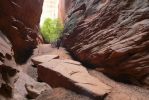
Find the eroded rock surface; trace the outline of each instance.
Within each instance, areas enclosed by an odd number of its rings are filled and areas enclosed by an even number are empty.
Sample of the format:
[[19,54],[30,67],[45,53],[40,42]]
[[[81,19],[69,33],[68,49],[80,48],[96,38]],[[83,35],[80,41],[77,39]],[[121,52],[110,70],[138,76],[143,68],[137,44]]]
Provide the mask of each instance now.
[[82,0],[73,0],[73,4],[66,23],[64,32],[65,36],[64,41],[64,46],[77,58],[81,61],[87,64],[93,65],[98,68],[103,67],[103,72],[113,77],[118,78],[124,79],[136,80],[142,83],[146,81],[143,80],[148,76],[149,72],[149,15],[149,0]]
[[11,44],[9,40],[1,33],[1,30],[0,33],[0,100],[7,100],[14,97],[14,84],[17,80],[18,78],[18,74],[17,76],[18,71],[16,65],[16,64],[13,57],[13,51],[11,51]]
[[90,98],[76,93],[72,91],[62,88],[56,88],[54,89],[53,89],[52,93],[51,91],[47,91],[43,92],[39,97],[38,96],[36,100],[42,100],[44,97],[44,100],[94,100]]
[[52,91],[52,89],[48,84],[44,83],[43,83],[35,82],[37,83],[32,84],[34,83],[29,84],[25,84],[25,87],[28,93],[28,97],[32,99],[34,99],[38,97],[42,92],[47,91]]
[[17,62],[21,63],[25,61],[32,52],[32,51],[41,40],[40,40],[38,32],[39,31],[38,27],[40,19],[40,17],[42,9],[42,4],[43,0],[27,0],[23,1],[15,0],[1,0],[0,3],[0,28],[2,31],[8,38],[12,44],[12,48],[14,51],[14,55],[15,57]]
[[81,64],[74,61],[66,60],[52,59],[54,60],[52,60],[48,62],[43,63],[39,65],[38,66],[38,74],[39,80],[46,82],[51,86],[54,87],[64,87],[68,89],[70,89],[79,93],[80,93],[93,97],[103,97],[108,93],[111,91],[111,87],[105,84],[96,78],[90,75],[86,69],[82,66],[81,65]]
[[17,0],[0,0],[0,100],[24,100],[24,99],[20,94],[15,91],[14,85],[18,78],[18,72],[19,72],[17,63],[24,63],[31,54],[33,49],[35,48],[37,44],[41,41],[38,34],[38,26],[40,18],[40,16],[42,8],[42,2],[43,0]]
[[57,55],[44,55],[40,56],[37,56],[32,58],[32,62],[36,65],[38,65],[38,64],[50,61],[50,60],[59,58],[59,56]]
[[103,74],[94,70],[89,70],[89,73],[94,76],[96,77],[106,84],[112,87],[112,91],[106,96],[104,100],[148,100],[149,96],[148,93],[149,95],[149,91],[146,89],[144,89],[140,87],[131,85],[125,84],[118,82],[116,82],[107,77]]

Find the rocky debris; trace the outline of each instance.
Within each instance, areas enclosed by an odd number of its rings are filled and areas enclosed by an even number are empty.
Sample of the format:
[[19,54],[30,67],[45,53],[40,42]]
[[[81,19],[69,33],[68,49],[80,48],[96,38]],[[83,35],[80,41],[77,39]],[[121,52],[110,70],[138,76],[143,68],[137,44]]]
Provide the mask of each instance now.
[[[14,95],[13,99],[10,100],[28,100],[28,99],[19,94],[16,90],[14,93]],[[4,100],[6,99],[1,99]]]
[[18,72],[18,70],[8,66],[2,65],[0,67],[0,99],[3,100],[13,98],[14,94],[14,84],[18,78],[17,74]]
[[[146,13],[149,13],[149,6],[148,8],[149,1],[145,0],[139,1],[141,0],[82,0],[84,1],[78,0],[73,0],[73,6],[71,7],[69,15],[65,25],[65,29],[64,32],[65,36],[63,42],[65,47],[77,58],[82,62],[89,65],[93,65],[95,67],[100,67],[104,68],[103,72],[114,78],[119,79],[127,79],[139,81],[141,83],[149,74],[149,48],[148,50],[149,44],[149,15]],[[77,9],[82,5],[86,6],[86,9]]]
[[107,77],[103,74],[94,70],[88,70],[90,74],[96,77],[106,84],[112,87],[112,91],[105,97],[105,100],[148,100],[149,96],[148,93],[149,95],[149,90],[145,89],[144,89],[141,87],[131,85],[127,84],[119,83],[121,82],[116,82]]
[[[131,100],[131,98],[135,100],[148,100],[149,97],[148,96],[149,93],[148,90],[138,87],[131,85],[119,83],[112,80],[107,77],[101,73],[93,70],[88,70],[89,74],[97,78],[104,83],[111,87],[112,87],[111,92],[107,94],[104,98],[106,100],[125,100]],[[44,97],[44,100],[95,100],[94,98],[90,98],[83,96],[85,95],[76,94],[76,93],[69,90],[64,89],[60,88],[53,88],[52,91],[50,90],[42,92],[36,99],[38,100],[42,100]],[[43,45],[39,47],[45,47],[44,48],[43,50],[47,50],[44,53],[41,48],[39,49],[41,50],[37,49],[35,50],[40,52],[36,53],[38,54],[33,56],[34,57],[44,54],[44,55],[47,54],[55,55],[59,54],[60,50],[58,51],[59,52],[55,51],[55,48],[51,48],[50,45]],[[80,62],[74,61],[75,60],[66,59],[62,61],[66,62],[65,63],[77,65],[81,65]],[[50,77],[50,76],[46,74],[42,74],[41,77]],[[31,67],[31,63],[28,70],[31,70],[32,73],[35,73],[29,68],[37,68],[35,67]],[[65,80],[57,80],[54,82],[58,82],[60,81],[65,82]],[[61,54],[59,57],[65,59],[61,56],[64,55],[68,55],[66,54]],[[55,80],[54,74],[52,74],[52,75]],[[49,78],[49,82],[53,82],[50,80]],[[99,99],[100,98],[96,99],[99,100]],[[21,66],[24,67],[26,66]],[[88,96],[87,93],[86,95]],[[63,50],[62,48],[61,50]],[[64,51],[63,53],[65,53]],[[47,48],[49,49],[46,49]]]
[[15,91],[19,92],[20,95],[24,97],[26,97],[27,93],[25,86],[25,84],[32,84],[36,83],[36,81],[30,77],[30,76],[25,73],[21,71],[18,73],[18,75],[19,77],[15,84]]
[[15,84],[15,92],[19,94],[18,95],[22,97],[23,98],[27,98],[27,96],[30,98],[34,98],[34,99],[39,95],[40,95],[42,91],[49,90],[53,91],[52,90],[51,88],[48,84],[44,83],[41,83],[36,81],[28,75],[25,73],[21,71],[18,73],[18,75],[19,77]]
[[37,65],[41,63],[48,62],[53,59],[58,59],[60,57],[57,55],[43,55],[41,56],[37,56],[32,58],[32,63],[33,61],[34,65]]
[[16,92],[15,91],[14,85],[18,78],[18,65],[15,63],[24,63],[27,59],[32,53],[32,51],[42,40],[38,34],[39,30],[38,24],[39,24],[41,12],[42,10],[42,4],[43,0],[27,0],[23,1],[15,0],[0,0],[0,100],[18,100],[24,100],[22,99],[18,99],[22,97]]
[[42,6],[43,0],[27,0],[23,1],[7,0],[1,0],[0,3],[0,29],[3,33],[4,35],[8,37],[8,38],[12,44],[12,48],[14,52],[14,56],[17,62],[20,63],[25,62],[28,57],[32,54],[32,50],[35,48],[38,43],[42,41],[38,34],[39,30],[39,25],[40,17],[42,10]]
[[70,89],[79,93],[81,93],[89,96],[96,97],[102,97],[104,96],[111,91],[111,87],[105,84],[96,78],[90,75],[86,69],[86,68],[81,65],[77,62],[68,60],[53,59],[53,60],[38,65],[38,76],[39,80],[43,81],[49,84],[50,86],[55,87],[63,87],[69,89]]
[[[51,53],[53,51],[57,50],[55,49],[54,48],[52,49],[52,47],[51,44],[39,44],[36,49],[34,49],[34,55],[44,55],[44,54],[48,54]],[[54,49],[54,50],[53,49]]]
[[66,52],[65,48],[60,47],[59,49],[55,48],[52,47],[51,44],[41,44],[39,45],[38,45],[36,49],[34,51],[34,58],[35,56],[46,55],[50,55],[48,54],[53,55],[58,55],[59,57],[59,59],[71,59],[71,57],[67,51]]
[[51,91],[47,91],[43,92],[39,97],[38,96],[36,100],[43,100],[44,97],[44,100],[94,100],[90,98],[76,93],[66,89],[62,88],[54,88],[52,92]]
[[44,83],[39,83],[39,82],[35,84],[25,84],[25,87],[28,93],[28,97],[32,99],[34,99],[39,96],[42,92],[50,90],[51,92],[52,89],[48,84]]
[[10,42],[4,34],[3,36],[3,34],[0,30],[0,100],[6,100],[14,98],[14,83],[17,81],[18,77],[18,70],[15,62],[13,56],[13,51],[11,50],[11,46],[12,47]]

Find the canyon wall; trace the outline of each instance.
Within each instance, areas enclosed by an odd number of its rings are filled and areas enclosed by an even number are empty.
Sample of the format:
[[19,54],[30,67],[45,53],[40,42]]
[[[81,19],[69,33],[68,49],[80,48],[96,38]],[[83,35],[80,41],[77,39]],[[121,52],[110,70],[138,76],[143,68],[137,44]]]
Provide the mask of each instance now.
[[1,0],[0,3],[0,29],[4,34],[9,39],[12,44],[12,50],[13,48],[15,58],[17,62],[21,63],[25,61],[28,56],[32,53],[32,49],[35,48],[38,43],[42,41],[41,40],[38,33],[40,17],[42,10],[42,6],[43,0],[20,0]]
[[149,74],[149,16],[149,0],[73,0],[71,9],[69,12],[67,20],[65,26],[64,35],[65,35],[63,43],[66,48],[80,61],[97,69],[112,77],[122,79],[122,80],[127,79],[136,80],[142,83],[148,84],[149,82],[148,78]]
[[58,8],[59,6],[58,11],[58,16],[62,23],[63,25],[67,16],[67,14],[71,6],[72,0],[59,0],[59,4]]
[[40,41],[41,43],[42,41],[38,33],[38,27],[40,16],[42,9],[42,4],[43,0],[0,0],[0,100],[24,100],[22,99],[18,99],[19,95],[15,93],[14,85],[18,78],[18,74],[17,73],[19,72],[17,63],[21,63],[25,62],[32,52],[32,51]]

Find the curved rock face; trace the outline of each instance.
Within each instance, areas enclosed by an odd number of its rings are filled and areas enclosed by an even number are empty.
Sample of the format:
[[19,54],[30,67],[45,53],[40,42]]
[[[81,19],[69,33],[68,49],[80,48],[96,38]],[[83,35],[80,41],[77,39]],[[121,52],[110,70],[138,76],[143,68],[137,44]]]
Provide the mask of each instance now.
[[0,100],[3,100],[12,98],[13,96],[14,91],[12,90],[14,90],[13,87],[14,83],[17,79],[18,76],[17,75],[18,70],[16,68],[16,64],[13,57],[13,52],[11,50],[12,45],[11,44],[9,40],[8,40],[6,36],[3,35],[1,31],[0,32]]
[[38,26],[41,12],[42,8],[42,4],[43,0],[0,0],[0,100],[9,100],[13,98],[15,100],[19,100],[21,99],[16,99],[18,96],[19,95],[15,96],[14,85],[18,78],[18,74],[19,70],[18,70],[16,62],[19,63],[23,63],[32,52],[33,48],[35,48],[39,41],[40,42],[41,41],[38,34]]
[[88,64],[95,65],[93,66],[99,68],[101,67],[105,69],[102,71],[115,77],[132,78],[139,80],[141,82],[143,82],[145,78],[149,75],[149,22],[149,0],[82,0],[74,0],[72,8],[71,13],[69,13],[64,32],[65,36],[64,41],[64,46],[76,57],[81,61]]
[[14,52],[14,55],[16,59],[16,61],[20,63],[25,61],[27,59],[23,59],[25,58],[32,53],[32,49],[36,47],[36,46],[40,40],[38,34],[38,26],[40,19],[41,12],[42,10],[42,6],[43,0],[20,0],[1,0],[0,3],[0,28],[2,31],[8,38],[11,42],[12,44],[12,48]]

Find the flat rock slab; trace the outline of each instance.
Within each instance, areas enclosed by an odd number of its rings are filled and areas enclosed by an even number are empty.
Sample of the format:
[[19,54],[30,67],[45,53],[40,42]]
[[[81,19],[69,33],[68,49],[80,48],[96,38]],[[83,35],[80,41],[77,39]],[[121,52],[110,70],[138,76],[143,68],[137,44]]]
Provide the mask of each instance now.
[[64,59],[66,60],[63,60],[63,62],[71,64],[80,65],[82,64],[80,62],[68,59]]
[[94,77],[89,74],[85,67],[84,67],[78,62],[71,60],[64,60],[54,59],[48,62],[43,63],[38,66],[38,76],[40,80],[46,82],[53,87],[64,87],[68,89],[91,96],[95,97],[99,97],[103,96],[111,91],[111,87],[105,84],[98,79]]
[[42,56],[37,56],[32,58],[32,62],[36,65],[38,65],[38,64],[50,61],[50,60],[59,58],[59,56],[57,55],[40,55]]

